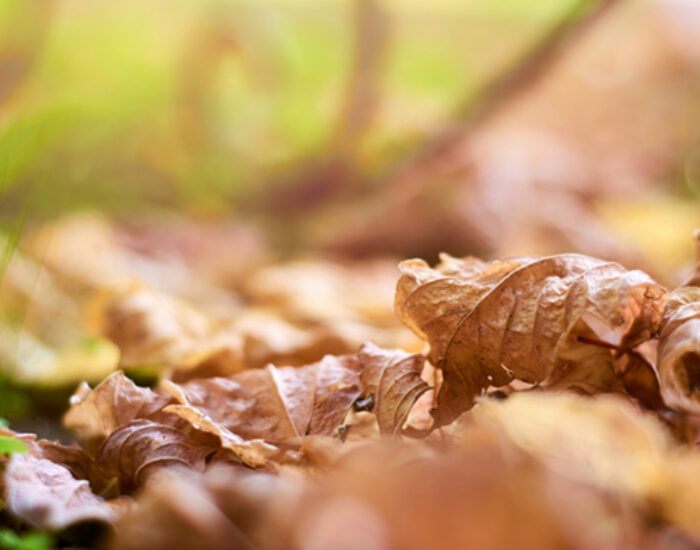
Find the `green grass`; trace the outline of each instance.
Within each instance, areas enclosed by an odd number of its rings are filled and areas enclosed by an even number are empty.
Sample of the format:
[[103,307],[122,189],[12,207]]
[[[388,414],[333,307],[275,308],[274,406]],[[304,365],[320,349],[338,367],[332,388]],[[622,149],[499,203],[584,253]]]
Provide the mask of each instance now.
[[[0,51],[38,52],[28,75],[9,100],[0,105],[0,189],[4,190],[0,211],[5,218],[14,216],[35,182],[48,174],[47,192],[60,201],[62,209],[92,207],[123,212],[147,206],[181,209],[200,200],[228,202],[264,183],[270,173],[320,152],[332,133],[350,68],[353,35],[350,0],[287,0],[256,2],[226,1],[191,2],[155,0],[146,4],[132,0],[115,4],[93,4],[70,0],[60,0],[53,11],[44,13],[32,3],[6,0],[0,10],[0,29],[14,29],[9,38],[0,38]],[[571,8],[573,2],[516,0],[500,3],[444,0],[432,4],[384,2],[392,27],[387,63],[382,76],[382,106],[363,148],[362,162],[372,167],[391,160],[393,152],[444,120],[459,102]],[[221,52],[196,54],[210,28],[220,28],[232,45]],[[218,56],[212,75],[202,79],[198,68]],[[56,214],[56,206],[33,212],[36,217]],[[196,140],[185,120],[195,120],[200,135]],[[186,94],[196,94],[197,107]],[[48,23],[44,34],[41,20]]]

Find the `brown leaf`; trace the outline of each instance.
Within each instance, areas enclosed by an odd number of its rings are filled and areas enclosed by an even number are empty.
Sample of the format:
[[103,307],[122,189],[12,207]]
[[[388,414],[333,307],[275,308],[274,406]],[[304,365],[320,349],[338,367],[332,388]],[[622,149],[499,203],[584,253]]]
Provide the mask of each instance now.
[[362,363],[362,373],[360,378],[364,389],[363,393],[367,396],[373,396],[374,405],[372,410],[376,416],[382,434],[397,434],[403,426],[411,409],[418,398],[430,388],[426,382],[420,377],[426,360],[423,355],[415,354],[409,354],[400,350],[384,350],[371,343],[367,343],[358,351],[358,357]]
[[6,510],[13,516],[38,529],[61,529],[79,522],[90,521],[111,522],[116,519],[121,502],[108,503],[93,493],[87,480],[76,476],[84,473],[90,459],[79,449],[64,447],[54,442],[36,441],[34,436],[28,435],[15,436],[26,443],[30,450],[26,453],[13,454],[7,462],[2,478]]
[[[273,550],[312,548],[359,548],[417,550],[439,546],[446,549],[559,548],[691,548],[697,537],[698,492],[682,489],[700,470],[700,462],[694,452],[676,448],[654,416],[644,413],[623,398],[608,396],[584,398],[569,393],[521,393],[501,402],[481,400],[466,422],[450,425],[451,434],[439,446],[396,439],[366,442],[345,453],[331,453],[326,469],[312,477],[275,475],[227,466],[210,468],[201,476],[165,474],[147,486],[132,512],[120,523],[115,548],[171,548],[181,541],[191,547],[219,549],[227,546],[220,533],[228,533],[229,545]],[[677,544],[662,544],[668,531],[678,532]]]
[[518,393],[503,401],[481,401],[472,411],[471,420],[478,425],[498,426],[514,444],[562,476],[595,487],[620,499],[641,514],[646,524],[663,523],[674,525],[696,541],[700,541],[700,530],[697,519],[700,508],[700,493],[694,489],[696,480],[700,474],[700,457],[695,449],[678,446],[656,416],[642,411],[627,400],[617,396],[603,395],[586,398],[568,393]]
[[217,447],[196,442],[176,428],[144,419],[138,419],[130,422],[114,431],[104,442],[99,449],[96,460],[100,486],[106,490],[118,487],[117,494],[128,493],[143,485],[149,477],[159,470],[175,466],[183,466],[191,470],[200,471],[204,469],[205,459],[216,452]]
[[129,286],[117,290],[105,291],[94,300],[91,306],[92,322],[96,331],[116,344],[121,352],[120,366],[128,368],[144,366],[190,370],[205,365],[217,372],[235,372],[244,368],[242,353],[243,340],[236,332],[222,330],[215,320],[180,300],[144,287]]
[[[624,531],[624,511],[605,503],[603,494],[574,484],[550,471],[493,430],[476,445],[460,447],[454,445],[440,454],[426,447],[395,440],[360,446],[337,462],[332,470],[313,479],[291,478],[229,468],[213,468],[200,479],[185,476],[160,479],[121,523],[114,548],[169,548],[184,540],[191,547],[217,549],[225,547],[218,533],[230,533],[230,544],[267,550],[364,548],[376,550],[419,550],[436,546],[447,549],[480,548],[491,550],[514,547],[526,549],[569,548],[573,549],[625,547],[623,536],[631,544],[630,533]],[[604,520],[607,529],[587,528]],[[192,494],[195,507],[181,505]],[[144,521],[155,528],[144,529]]]
[[618,378],[624,387],[627,394],[638,400],[640,404],[649,409],[656,410],[660,410],[664,408],[664,403],[661,394],[660,387],[655,368],[651,361],[641,353],[637,351],[629,351],[621,356],[616,362],[615,366]]
[[361,365],[355,356],[327,356],[320,362],[300,368],[268,366],[264,369],[248,370],[227,378],[213,378],[196,380],[180,385],[165,381],[163,386],[180,404],[165,407],[165,412],[173,412],[189,420],[197,419],[197,428],[214,433],[212,423],[245,440],[262,440],[273,445],[296,449],[307,434],[330,434],[339,426],[361,392],[359,376]]
[[270,310],[251,308],[237,312],[235,316],[217,316],[208,315],[183,301],[144,287],[132,286],[119,290],[105,291],[91,303],[91,317],[94,331],[115,343],[121,353],[120,365],[125,368],[144,366],[170,372],[170,377],[179,381],[212,376],[227,376],[246,369],[263,367],[269,363],[299,366],[317,361],[327,354],[339,355],[353,352],[370,337],[377,337],[384,341],[413,342],[413,335],[406,339],[406,329],[398,327],[377,327],[365,322],[349,321],[351,317],[312,323],[301,322],[298,326],[280,317]]
[[674,409],[700,415],[700,287],[683,287],[671,292],[662,321],[658,349],[658,367],[661,390],[664,400],[668,406]]
[[139,387],[119,370],[111,375],[92,390],[84,382],[70,399],[71,405],[64,418],[64,425],[68,428],[74,430],[88,450],[95,451],[100,444],[116,430],[134,419],[150,417],[168,403],[169,398],[159,395],[147,388]]
[[[613,376],[595,374],[602,351],[589,344],[578,341],[577,335],[594,335],[601,340],[626,349],[650,338],[658,328],[667,292],[642,272],[626,270],[617,264],[575,254],[539,258],[525,258],[487,263],[473,258],[458,259],[443,255],[441,264],[432,269],[422,260],[405,261],[400,266],[403,274],[398,283],[395,303],[398,315],[414,332],[431,344],[429,361],[443,370],[444,383],[438,393],[435,426],[446,424],[474,404],[474,397],[490,386],[503,386],[515,379],[532,384],[547,384],[551,379],[559,386],[575,386],[580,382],[596,390],[607,379],[614,380]],[[612,370],[611,359],[603,361],[604,369]]]
[[147,548],[155,550],[169,550],[173,548],[194,548],[211,550],[237,549],[244,550],[253,549],[239,529],[219,508],[212,495],[197,477],[188,472],[163,471],[154,477],[134,508],[118,522],[118,536],[113,538],[109,547],[114,550],[141,550]]

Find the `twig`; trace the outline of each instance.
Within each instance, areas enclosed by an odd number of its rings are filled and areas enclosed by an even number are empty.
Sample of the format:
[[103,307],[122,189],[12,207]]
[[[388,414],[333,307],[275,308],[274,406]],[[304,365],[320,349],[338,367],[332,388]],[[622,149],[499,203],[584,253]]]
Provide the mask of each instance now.
[[388,15],[383,8],[380,0],[353,0],[353,50],[351,64],[343,101],[337,120],[326,143],[319,152],[296,167],[291,178],[286,176],[268,186],[272,191],[264,206],[278,215],[293,215],[320,207],[332,200],[357,181],[359,175],[355,167],[355,155],[378,110],[380,102],[380,80],[390,36],[390,24]]
[[352,152],[370,125],[378,109],[380,97],[379,85],[381,73],[389,41],[389,19],[378,0],[354,0],[354,40],[352,66],[345,93],[344,101],[330,147],[336,152]]
[[513,100],[536,85],[568,48],[617,4],[623,0],[601,0],[591,7],[591,0],[582,0],[522,58],[510,68],[485,85],[475,99],[471,98],[457,107],[452,123],[420,144],[413,154],[392,169],[386,179],[390,186],[408,188],[419,185],[441,169],[444,159],[451,157],[473,133]]

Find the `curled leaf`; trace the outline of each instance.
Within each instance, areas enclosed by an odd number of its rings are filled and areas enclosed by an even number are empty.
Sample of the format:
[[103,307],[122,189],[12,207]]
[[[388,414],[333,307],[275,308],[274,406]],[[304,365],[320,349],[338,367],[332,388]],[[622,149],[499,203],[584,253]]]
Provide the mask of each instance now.
[[[8,460],[3,473],[0,486],[4,487],[3,499],[8,513],[35,528],[44,529],[61,529],[78,522],[89,521],[112,522],[117,516],[117,509],[93,493],[87,480],[75,477],[74,471],[84,469],[76,467],[78,463],[87,464],[88,458],[79,449],[67,448],[51,442],[36,442],[33,436],[11,436],[17,441],[24,444],[29,452],[13,454]],[[67,465],[61,462],[67,459]]]
[[169,401],[168,397],[160,396],[148,388],[139,387],[120,371],[114,373],[92,390],[84,382],[70,399],[71,405],[64,418],[64,425],[75,432],[88,449],[94,450],[118,428],[137,418],[145,418],[157,412]]
[[684,287],[672,291],[662,321],[658,347],[658,369],[662,395],[666,404],[672,408],[694,414],[700,414],[700,287]]
[[443,254],[441,263],[434,270],[421,260],[406,261],[399,266],[403,274],[398,283],[395,303],[397,314],[416,334],[430,343],[429,361],[443,371],[443,384],[438,394],[435,416],[436,426],[446,424],[474,404],[474,398],[489,386],[505,386],[514,380],[543,385],[553,382],[557,387],[582,386],[598,391],[615,382],[611,352],[579,340],[579,336],[592,336],[621,348],[628,349],[650,338],[658,328],[667,292],[641,271],[626,271],[620,265],[577,254],[569,254],[540,258],[524,258],[486,263],[474,258],[456,259]]
[[183,409],[195,409],[212,421],[247,440],[261,439],[271,444],[293,448],[298,447],[305,436],[311,434],[330,434],[343,420],[353,403],[361,393],[359,376],[360,364],[354,356],[327,356],[319,362],[300,368],[268,366],[264,369],[248,370],[227,378],[213,378],[196,380],[180,385],[166,382],[164,386],[182,406],[169,406],[163,410],[183,415]]
[[418,354],[409,354],[400,350],[384,350],[371,343],[367,343],[358,351],[358,357],[362,363],[362,370],[361,379],[364,390],[364,394],[373,396],[373,406],[372,410],[375,414],[382,434],[397,434],[403,426],[411,409],[418,398],[429,389],[428,384],[420,377],[425,363],[425,357]]
[[119,493],[132,491],[141,485],[158,470],[174,466],[183,466],[190,470],[203,471],[206,458],[215,452],[216,448],[195,442],[181,431],[173,427],[142,419],[132,421],[113,432],[100,447],[96,460],[102,484],[110,486],[118,483]]

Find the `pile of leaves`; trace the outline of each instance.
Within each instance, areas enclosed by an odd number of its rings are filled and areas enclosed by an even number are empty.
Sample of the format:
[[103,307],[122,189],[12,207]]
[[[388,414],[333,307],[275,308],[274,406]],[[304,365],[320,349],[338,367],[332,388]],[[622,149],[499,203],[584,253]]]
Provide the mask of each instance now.
[[[240,301],[217,310],[218,294],[204,283],[233,277],[230,264],[222,267],[216,246],[210,254],[197,247],[201,288],[179,286],[160,269],[157,279],[171,281],[168,293],[120,275],[117,265],[139,266],[145,274],[143,251],[123,245],[110,248],[105,237],[91,267],[110,257],[112,268],[93,271],[74,266],[65,252],[45,259],[57,288],[82,289],[93,336],[115,348],[113,372],[92,388],[83,382],[71,398],[62,422],[77,442],[69,445],[0,427],[2,520],[8,527],[0,546],[21,548],[46,531],[53,535],[41,544],[102,546],[110,548],[403,549],[700,548],[700,456],[695,449],[700,429],[700,259],[688,283],[670,292],[645,273],[579,254],[487,261],[443,255],[435,268],[421,260],[402,261],[393,304],[397,318],[419,339],[408,339],[380,307],[357,302],[362,284],[351,284],[348,269],[334,278],[335,294],[316,281],[289,283],[313,272],[309,264],[260,267],[255,282],[239,293]],[[144,368],[154,376],[150,387],[132,381]],[[53,244],[68,234],[63,226],[53,229]],[[15,357],[15,370],[30,376],[21,358]],[[185,294],[197,290],[200,308]],[[40,330],[40,315],[26,326]],[[357,334],[370,337],[357,348]]]

